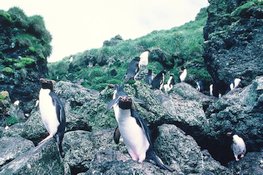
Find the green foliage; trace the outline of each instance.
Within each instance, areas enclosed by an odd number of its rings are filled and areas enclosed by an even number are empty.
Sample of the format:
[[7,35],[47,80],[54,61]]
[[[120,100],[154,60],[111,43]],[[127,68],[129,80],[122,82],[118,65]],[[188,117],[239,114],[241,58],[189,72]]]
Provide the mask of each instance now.
[[3,73],[9,75],[14,73],[14,70],[13,69],[9,67],[5,67],[2,71]]
[[10,24],[12,21],[11,15],[9,13],[2,10],[0,10],[0,19],[5,23],[6,23]]
[[[74,61],[70,63],[67,59],[58,62],[49,64],[50,78],[55,79],[58,77],[63,80],[64,79],[74,81],[82,80],[82,85],[91,89],[102,90],[108,84],[119,84],[123,82],[123,78],[126,72],[128,64],[134,57],[138,56],[146,49],[152,50],[157,49],[161,50],[166,56],[163,62],[168,63],[175,63],[173,67],[169,68],[168,73],[171,73],[177,76],[181,65],[179,63],[183,61],[183,65],[189,69],[190,73],[192,72],[196,78],[207,78],[209,75],[204,64],[204,61],[202,57],[203,53],[203,28],[207,19],[207,14],[206,9],[202,9],[194,21],[189,22],[182,26],[173,28],[169,30],[155,31],[147,35],[134,40],[126,40],[115,44],[102,47],[103,48],[89,50],[74,56]],[[155,74],[164,69],[163,63],[151,60],[146,68],[152,69],[154,74]],[[111,76],[109,71],[115,69],[117,73],[117,76]]]
[[31,67],[30,66],[35,64],[35,60],[31,58],[25,57],[26,58],[21,58],[16,64],[15,62],[15,67],[19,69],[27,67]]
[[[33,57],[36,59],[40,59],[42,60],[47,58],[51,53],[52,49],[50,43],[52,39],[51,34],[47,31],[45,27],[43,18],[38,15],[27,17],[23,11],[23,10],[17,7],[13,7],[6,12],[0,9],[0,20],[2,25],[4,26],[2,30],[3,30],[2,35],[0,33],[0,44],[4,43],[5,44],[11,44],[6,42],[10,42],[15,43],[16,46],[15,49],[20,51],[17,53],[24,53],[19,56],[28,57]],[[2,51],[3,57],[7,57],[11,53],[6,53]]]
[[261,5],[263,5],[263,1],[261,0],[251,0],[247,2],[235,9],[231,14],[231,16],[238,16],[243,12],[254,6]]
[[13,116],[8,116],[10,117],[7,117],[5,121],[6,123],[6,125],[10,126],[15,124],[18,123],[18,119],[17,118]]
[[4,96],[4,95],[0,93],[0,101],[5,100],[6,96]]
[[23,10],[17,7],[13,7],[9,9],[8,12],[12,18],[12,22],[15,23],[16,26],[20,27],[27,28],[28,26],[27,16],[25,14]]
[[160,72],[163,68],[163,66],[158,62],[151,62],[147,65],[147,69],[149,69],[153,70],[153,73],[156,74]]

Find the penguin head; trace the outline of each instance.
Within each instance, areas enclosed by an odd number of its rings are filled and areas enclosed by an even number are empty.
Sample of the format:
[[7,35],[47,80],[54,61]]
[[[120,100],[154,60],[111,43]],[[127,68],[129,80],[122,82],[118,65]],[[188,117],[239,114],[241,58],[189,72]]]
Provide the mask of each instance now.
[[112,108],[113,106],[119,103],[121,97],[123,97],[128,96],[126,92],[124,90],[122,85],[116,85],[114,86],[113,99],[108,103],[107,108],[108,109]]
[[130,97],[126,96],[120,96],[118,104],[120,108],[124,110],[131,109],[132,107],[132,99]]
[[53,91],[53,83],[54,81],[42,78],[40,78],[40,81],[42,89],[51,89],[49,90]]
[[152,75],[152,69],[148,69],[148,75]]

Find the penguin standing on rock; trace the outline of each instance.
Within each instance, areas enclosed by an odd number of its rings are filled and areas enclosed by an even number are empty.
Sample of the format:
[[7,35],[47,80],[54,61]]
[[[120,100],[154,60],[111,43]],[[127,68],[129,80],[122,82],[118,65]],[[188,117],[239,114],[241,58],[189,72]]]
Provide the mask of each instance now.
[[184,82],[187,76],[187,69],[184,67],[182,67],[179,73],[180,73],[180,74],[179,78],[181,82]]
[[148,72],[145,78],[145,82],[150,85],[151,85],[153,78],[152,70],[150,69],[148,69]]
[[150,52],[151,51],[147,50],[142,53],[141,54],[139,57],[140,57],[139,65],[140,69],[142,66],[147,66],[149,61],[149,56]]
[[204,82],[201,80],[197,80],[199,81],[195,81],[196,85],[196,90],[200,92],[203,92],[204,90]]
[[151,160],[158,166],[163,169],[171,171],[175,171],[173,169],[164,164],[154,151],[153,145],[150,138],[150,133],[148,128],[145,122],[134,109],[132,99],[127,95],[122,86],[117,85],[114,92],[113,96],[113,100],[108,103],[108,110],[112,107],[114,108],[115,117],[118,124],[118,132],[114,131],[114,137],[115,143],[119,143],[118,142],[120,135],[121,135],[129,153],[131,157],[134,161],[142,162],[146,159]]
[[152,85],[152,89],[160,89],[160,91],[163,87],[164,83],[164,77],[166,73],[164,70],[160,72],[153,78],[151,85]]
[[40,142],[41,143],[53,137],[54,137],[57,143],[59,151],[61,156],[64,157],[64,153],[62,147],[62,142],[64,135],[66,123],[66,119],[65,114],[64,107],[58,96],[53,92],[53,82],[50,80],[44,79],[42,78],[40,79],[41,87],[39,95],[39,107],[41,115],[41,120],[42,118],[43,123],[49,134],[50,135]]
[[231,148],[232,150],[236,161],[238,161],[242,158],[243,158],[246,152],[246,146],[244,140],[236,134],[235,134],[232,132],[228,132],[227,135],[228,136],[232,138],[232,143]]
[[165,92],[169,92],[173,87],[175,84],[174,78],[173,75],[170,75],[169,79],[168,80],[167,84],[164,85],[164,90]]
[[138,75],[139,69],[139,65],[140,57],[136,57],[129,63],[124,80],[124,82],[127,82],[132,79],[133,80],[135,80],[137,75]]
[[241,81],[241,79],[240,78],[236,78],[231,82],[230,86],[230,90],[232,90],[238,87]]

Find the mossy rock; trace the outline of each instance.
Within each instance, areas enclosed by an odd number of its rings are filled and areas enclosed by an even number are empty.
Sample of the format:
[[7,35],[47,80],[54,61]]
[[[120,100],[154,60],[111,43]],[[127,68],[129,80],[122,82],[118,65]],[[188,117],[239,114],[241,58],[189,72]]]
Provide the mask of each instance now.
[[6,91],[1,91],[0,94],[0,100],[5,100],[8,96],[9,98],[9,93]]
[[5,67],[2,71],[4,74],[9,75],[13,74],[14,72],[14,70],[13,69],[9,67]]
[[29,67],[35,64],[35,60],[31,58],[27,57],[23,57],[25,58],[22,58],[18,61],[20,62],[15,63],[15,67],[19,69],[26,68],[24,67]]

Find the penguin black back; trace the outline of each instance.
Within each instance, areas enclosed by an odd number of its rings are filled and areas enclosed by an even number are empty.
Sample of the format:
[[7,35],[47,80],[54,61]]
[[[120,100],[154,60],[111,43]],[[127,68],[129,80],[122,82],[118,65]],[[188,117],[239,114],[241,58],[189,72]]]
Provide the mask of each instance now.
[[128,66],[124,80],[124,82],[126,82],[132,79],[134,80],[139,71],[139,65],[140,57],[134,57],[136,58],[132,59]]
[[152,70],[150,69],[148,69],[148,72],[145,78],[145,82],[150,85],[151,85],[153,79]]
[[157,74],[153,79],[151,85],[152,85],[152,89],[160,89],[161,85],[165,82],[163,82],[164,76],[166,72],[163,70]]
[[64,136],[65,129],[66,125],[66,120],[64,106],[60,99],[58,97],[54,92],[50,92],[50,96],[52,97],[52,101],[54,105],[55,107],[56,105],[56,110],[57,120],[58,120],[60,124],[59,124],[57,132],[54,136],[55,139],[58,144],[59,150],[60,153],[63,158],[64,155],[62,147],[62,143]]

